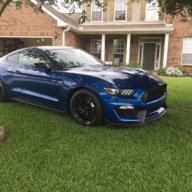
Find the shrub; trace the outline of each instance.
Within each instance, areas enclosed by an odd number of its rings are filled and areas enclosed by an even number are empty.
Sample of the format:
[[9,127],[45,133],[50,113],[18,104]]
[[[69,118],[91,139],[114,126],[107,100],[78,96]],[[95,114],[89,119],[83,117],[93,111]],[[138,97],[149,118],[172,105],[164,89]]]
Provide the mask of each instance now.
[[166,75],[166,69],[168,68],[162,68],[164,67],[160,68],[157,70],[157,74],[160,75]]
[[166,70],[166,75],[171,76],[183,76],[184,75],[182,71],[176,67],[168,67]]
[[185,69],[183,66],[179,65],[175,67],[177,67],[183,74],[183,75],[187,75],[186,67]]

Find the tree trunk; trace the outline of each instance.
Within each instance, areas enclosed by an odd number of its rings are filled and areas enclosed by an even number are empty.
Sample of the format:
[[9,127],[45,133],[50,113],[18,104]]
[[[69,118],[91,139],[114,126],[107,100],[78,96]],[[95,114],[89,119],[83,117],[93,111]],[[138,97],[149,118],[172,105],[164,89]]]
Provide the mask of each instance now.
[[0,0],[0,16],[1,16],[3,12],[8,5],[11,1],[12,0]]

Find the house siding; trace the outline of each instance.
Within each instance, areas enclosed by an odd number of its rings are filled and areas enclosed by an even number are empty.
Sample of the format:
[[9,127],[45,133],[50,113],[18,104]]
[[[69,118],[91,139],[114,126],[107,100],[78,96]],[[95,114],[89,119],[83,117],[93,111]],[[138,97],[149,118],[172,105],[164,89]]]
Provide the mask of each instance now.
[[141,10],[140,8],[141,15],[140,20],[143,21],[145,20],[146,8],[146,1],[145,0],[141,0]]
[[109,12],[110,13],[109,16],[109,21],[112,22],[115,20],[114,17],[115,4],[115,0],[111,0],[109,3],[110,7]]
[[131,0],[129,0],[127,3],[127,21],[131,21],[132,19],[132,4],[133,4]]

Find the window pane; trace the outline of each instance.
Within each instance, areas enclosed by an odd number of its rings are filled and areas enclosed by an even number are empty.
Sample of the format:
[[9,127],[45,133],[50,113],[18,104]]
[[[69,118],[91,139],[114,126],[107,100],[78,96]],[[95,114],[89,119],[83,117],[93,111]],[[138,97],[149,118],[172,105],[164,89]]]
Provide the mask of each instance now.
[[114,41],[114,45],[113,50],[114,56],[113,54],[114,59],[119,58],[119,62],[122,63],[123,63],[124,54],[125,46],[125,41],[120,39],[121,40],[117,39],[115,40]]
[[7,58],[8,61],[12,63],[17,63],[18,59],[18,54],[14,54],[12,55],[11,55],[8,57]]
[[95,39],[91,40],[91,54],[95,56],[100,59],[101,57],[101,40],[99,39]]
[[192,53],[192,37],[185,37],[183,40],[183,53]]
[[[102,13],[102,8],[98,7],[95,3],[94,1],[92,4],[92,21],[102,21],[102,17],[103,11]],[[100,0],[101,3],[104,1]]]
[[192,53],[190,54],[183,54],[182,64],[192,64]]
[[192,64],[192,37],[184,37],[183,42],[183,51],[182,64]]
[[92,21],[101,21],[102,19],[102,12],[100,11],[93,11],[92,14]]
[[152,0],[151,2],[147,2],[146,7],[146,16],[145,20],[150,21],[155,21],[159,20],[159,11],[158,4],[157,0]]
[[19,54],[18,64],[19,63],[21,65],[34,65],[34,63],[37,63],[46,62],[46,58],[38,53],[39,52],[31,51],[26,51]]
[[126,0],[116,0],[115,3],[115,20],[118,20],[116,21],[121,20],[125,20],[126,18]]

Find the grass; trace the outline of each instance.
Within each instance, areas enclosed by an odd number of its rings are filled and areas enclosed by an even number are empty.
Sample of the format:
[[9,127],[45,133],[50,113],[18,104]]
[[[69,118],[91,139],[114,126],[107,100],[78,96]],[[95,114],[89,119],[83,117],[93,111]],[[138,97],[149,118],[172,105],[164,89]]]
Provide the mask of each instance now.
[[77,124],[68,116],[52,111],[16,102],[0,103],[0,124],[6,128],[6,140],[0,144],[0,192],[29,192],[49,191],[54,192],[58,191],[71,192],[107,192],[111,191],[116,192],[192,192],[192,85],[192,78],[181,78],[165,77],[164,79],[168,84],[168,111],[164,117],[158,120],[141,127],[127,128],[120,128],[104,125],[94,128],[81,126]]

